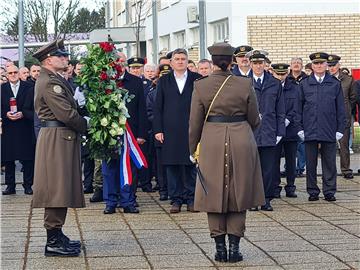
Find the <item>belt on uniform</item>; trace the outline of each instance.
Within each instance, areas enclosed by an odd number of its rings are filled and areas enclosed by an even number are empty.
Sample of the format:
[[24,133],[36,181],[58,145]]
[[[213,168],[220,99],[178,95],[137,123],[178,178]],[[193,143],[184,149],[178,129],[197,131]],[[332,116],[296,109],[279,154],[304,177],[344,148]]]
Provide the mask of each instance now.
[[238,122],[242,122],[247,120],[246,116],[244,115],[239,115],[235,116],[208,116],[207,121],[208,122],[229,123]]
[[64,127],[67,126],[63,123],[59,121],[55,120],[50,120],[52,121],[41,121],[41,127]]

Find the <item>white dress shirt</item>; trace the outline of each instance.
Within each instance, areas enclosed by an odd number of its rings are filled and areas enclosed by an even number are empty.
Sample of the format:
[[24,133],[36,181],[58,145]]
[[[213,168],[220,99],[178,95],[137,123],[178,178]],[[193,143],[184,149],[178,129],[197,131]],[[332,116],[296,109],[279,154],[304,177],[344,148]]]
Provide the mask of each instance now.
[[244,76],[248,76],[249,74],[251,69],[249,69],[245,74],[239,67],[240,74]]
[[174,76],[179,90],[180,94],[182,94],[188,75],[187,69],[184,74],[179,76],[178,77],[174,71]]
[[262,85],[264,77],[264,72],[261,77],[255,76],[257,75],[253,74],[253,79],[254,77],[255,82],[257,82],[260,77],[261,82]]
[[321,80],[321,82],[323,82],[325,75],[324,73],[324,75],[320,77],[315,74],[314,75],[315,77],[318,82],[319,82],[320,78]]
[[19,81],[15,84],[10,83],[11,88],[14,96],[16,98],[19,88],[20,84],[20,81]]

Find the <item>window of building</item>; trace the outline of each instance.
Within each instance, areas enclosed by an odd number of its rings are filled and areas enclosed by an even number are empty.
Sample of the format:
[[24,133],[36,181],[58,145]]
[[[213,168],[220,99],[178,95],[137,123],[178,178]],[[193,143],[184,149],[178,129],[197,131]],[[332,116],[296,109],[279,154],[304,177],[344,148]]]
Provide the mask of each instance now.
[[184,48],[186,43],[185,40],[185,31],[182,31],[174,33],[174,39],[175,43],[174,44],[176,48]]
[[190,29],[190,40],[189,40],[191,45],[195,45],[199,44],[199,27],[195,27]]
[[164,50],[169,51],[170,49],[170,35],[164,35],[166,36],[161,36],[159,39],[159,46],[160,44],[159,48],[160,50]]
[[228,19],[226,19],[224,20],[218,21],[214,23],[211,24],[213,31],[213,36],[214,42],[221,42],[229,38],[229,32]]

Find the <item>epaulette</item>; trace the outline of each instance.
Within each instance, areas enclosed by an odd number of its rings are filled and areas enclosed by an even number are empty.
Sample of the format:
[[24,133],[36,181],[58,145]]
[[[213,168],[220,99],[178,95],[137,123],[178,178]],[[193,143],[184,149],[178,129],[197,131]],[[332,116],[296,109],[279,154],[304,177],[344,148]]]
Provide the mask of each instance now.
[[196,79],[195,81],[198,81],[208,77],[208,74],[207,76],[203,76]]

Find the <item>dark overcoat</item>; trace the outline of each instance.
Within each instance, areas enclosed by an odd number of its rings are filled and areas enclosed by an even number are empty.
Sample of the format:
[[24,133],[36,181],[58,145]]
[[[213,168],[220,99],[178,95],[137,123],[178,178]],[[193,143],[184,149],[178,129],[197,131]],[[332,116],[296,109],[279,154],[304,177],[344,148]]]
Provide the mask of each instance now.
[[188,137],[190,108],[193,89],[193,82],[202,76],[198,73],[194,73],[188,70],[188,76],[182,93],[180,93],[174,76],[174,71],[162,76],[158,81],[157,87],[156,100],[154,108],[154,123],[153,121],[154,134],[160,133],[164,133],[164,142],[162,148],[163,165],[191,165],[189,157],[189,144]]
[[144,95],[144,89],[142,81],[140,78],[131,74],[126,71],[123,78],[124,88],[128,90],[130,95],[134,95],[134,97],[126,106],[128,110],[130,117],[128,120],[130,126],[135,137],[136,138],[143,138],[143,139],[147,138],[147,126],[146,107]]
[[285,106],[285,118],[289,120],[290,124],[286,128],[286,134],[282,141],[298,141],[299,139],[297,134],[300,130],[300,117],[299,113],[300,95],[300,90],[299,83],[292,77],[287,77],[283,89],[284,100]]
[[35,150],[35,138],[33,126],[33,120],[34,110],[32,106],[26,106],[33,98],[33,89],[32,85],[24,81],[20,81],[20,83],[16,98],[18,112],[23,112],[23,118],[15,121],[8,119],[6,115],[10,110],[10,103],[9,105],[10,98],[14,96],[9,82],[1,85],[1,109],[2,125],[1,148],[1,161],[28,160],[34,160]]
[[65,127],[45,127],[41,128],[37,139],[35,165],[34,182],[33,207],[67,207],[76,208],[85,206],[83,191],[80,152],[81,133],[85,133],[87,126],[86,120],[80,116],[77,110],[77,104],[73,97],[72,89],[60,79],[59,75],[54,73],[47,69],[42,68],[35,85],[35,111],[41,121],[47,121],[56,120],[65,124]]
[[261,115],[261,123],[259,127],[255,130],[255,136],[258,147],[276,146],[276,137],[279,136],[285,137],[285,107],[283,94],[281,82],[277,79],[273,77],[270,73],[264,71],[264,76],[263,81],[261,86],[254,82],[255,91],[259,107],[259,111]]
[[340,71],[338,78],[340,80],[344,98],[345,109],[346,123],[346,127],[350,129],[351,123],[351,113],[352,109],[356,102],[356,96],[357,98],[355,82],[352,77]]
[[340,81],[330,74],[326,73],[322,83],[318,82],[313,74],[300,82],[300,102],[301,128],[304,131],[305,141],[311,141],[313,140],[329,142],[336,142],[336,132],[344,133],[346,123],[344,99]]
[[206,195],[199,181],[197,181],[196,186],[194,206],[196,210],[208,212],[224,213],[229,212],[237,212],[257,206],[265,203],[260,161],[256,143],[252,130],[259,125],[260,121],[256,97],[252,85],[251,79],[243,77],[232,76],[226,83],[214,102],[209,115],[228,116],[245,115],[248,121],[229,123],[223,123],[203,122],[211,102],[224,80],[230,75],[230,71],[220,71],[215,71],[209,77],[196,81],[194,85],[194,91],[191,106],[189,137],[189,147],[190,153],[194,153],[199,141],[201,144],[199,166],[202,173],[208,194]]

